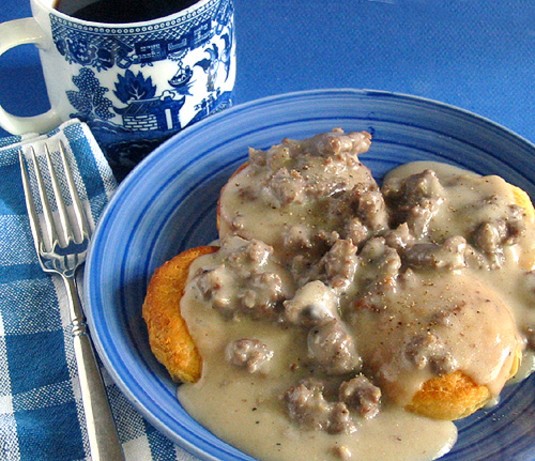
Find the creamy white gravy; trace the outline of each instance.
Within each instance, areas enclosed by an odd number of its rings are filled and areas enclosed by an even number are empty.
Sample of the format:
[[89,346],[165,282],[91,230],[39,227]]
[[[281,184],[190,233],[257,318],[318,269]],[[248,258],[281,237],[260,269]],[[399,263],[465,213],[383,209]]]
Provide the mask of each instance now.
[[[383,409],[374,419],[362,421],[355,433],[334,435],[319,431],[304,431],[288,419],[281,397],[285,390],[307,374],[304,369],[294,367],[306,354],[306,332],[296,328],[284,330],[272,324],[243,319],[238,322],[228,322],[216,311],[209,309],[196,299],[190,290],[183,299],[182,315],[187,319],[189,329],[204,359],[202,377],[198,383],[179,386],[178,397],[188,412],[217,436],[256,458],[265,461],[341,461],[345,448],[350,455],[349,460],[383,461],[388,460],[411,461],[423,461],[433,459],[447,452],[456,440],[457,433],[454,424],[448,421],[436,421],[409,413],[393,405]],[[250,374],[228,364],[225,358],[225,349],[229,341],[253,335],[262,340],[275,351],[268,374]]]
[[[459,369],[480,385],[485,385],[496,399],[524,352],[522,375],[528,375],[533,367],[526,334],[535,324],[533,264],[535,260],[533,216],[513,207],[519,200],[509,185],[496,176],[482,177],[444,164],[417,162],[397,168],[386,177],[381,196],[367,169],[355,157],[369,148],[369,138],[335,132],[336,146],[321,150],[332,141],[328,135],[301,142],[288,141],[266,153],[252,152],[252,164],[235,175],[222,192],[219,219],[222,251],[196,259],[190,270],[190,278],[180,309],[203,360],[202,377],[198,383],[179,386],[178,397],[189,413],[218,436],[255,457],[264,461],[355,460],[429,461],[447,453],[456,440],[456,428],[451,421],[439,421],[410,413],[402,409],[427,379]],[[363,372],[382,391],[381,400],[366,417],[351,409],[342,429],[334,429],[321,419],[314,429],[298,410],[288,410],[288,390],[310,377],[325,381],[325,406],[332,408],[338,386]],[[228,344],[250,337],[262,345],[265,362],[248,370],[229,361]],[[402,190],[407,178],[414,178],[409,192]],[[309,150],[315,150],[308,165],[303,157]]]

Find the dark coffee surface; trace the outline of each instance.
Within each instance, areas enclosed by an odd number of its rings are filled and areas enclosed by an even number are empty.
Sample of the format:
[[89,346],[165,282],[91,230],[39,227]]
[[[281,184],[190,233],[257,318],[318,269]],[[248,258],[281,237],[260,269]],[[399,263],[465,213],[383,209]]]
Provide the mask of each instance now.
[[58,0],[54,8],[76,18],[90,21],[110,23],[121,23],[145,21],[162,17],[178,12],[196,3],[199,0],[98,0],[91,4],[76,10],[75,0]]

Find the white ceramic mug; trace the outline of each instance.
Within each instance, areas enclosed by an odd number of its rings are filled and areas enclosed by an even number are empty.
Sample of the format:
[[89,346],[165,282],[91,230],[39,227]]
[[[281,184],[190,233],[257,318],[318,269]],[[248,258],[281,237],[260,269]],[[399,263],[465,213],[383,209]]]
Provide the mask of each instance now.
[[[0,23],[0,54],[20,44],[34,44],[38,47],[51,109],[46,113],[31,117],[20,117],[9,113],[0,107],[0,126],[12,134],[48,131],[67,119],[75,117],[87,123],[115,169],[129,169],[158,144],[172,134],[212,113],[230,105],[235,78],[235,50],[233,4],[232,0],[199,0],[190,7],[165,17],[146,21],[120,24],[91,22],[69,16],[52,7],[56,0],[31,0],[32,17]],[[88,0],[79,0],[87,5]]]

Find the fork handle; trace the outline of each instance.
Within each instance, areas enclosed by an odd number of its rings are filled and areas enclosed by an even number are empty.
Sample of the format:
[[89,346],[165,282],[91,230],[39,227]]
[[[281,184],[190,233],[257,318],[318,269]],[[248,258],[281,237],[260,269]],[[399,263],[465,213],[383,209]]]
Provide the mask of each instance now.
[[85,413],[90,448],[93,461],[117,461],[125,459],[114,422],[102,377],[96,359],[92,344],[88,334],[75,279],[73,277],[63,276],[69,300],[70,317],[75,355],[79,377],[83,405]]

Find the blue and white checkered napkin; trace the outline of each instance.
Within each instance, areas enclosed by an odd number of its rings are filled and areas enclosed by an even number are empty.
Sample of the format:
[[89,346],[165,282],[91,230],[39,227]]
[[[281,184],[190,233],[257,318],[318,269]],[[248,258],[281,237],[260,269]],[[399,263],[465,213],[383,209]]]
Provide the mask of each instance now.
[[[53,143],[62,139],[78,170],[73,175],[91,202],[91,209],[95,223],[117,186],[111,170],[87,126],[74,119],[50,133],[39,137],[12,137],[0,139],[0,460],[71,460],[90,459],[90,455],[68,318],[61,307],[64,294],[63,284],[42,271],[37,261],[26,211],[19,167],[18,152],[32,143],[39,152],[39,144],[49,137]],[[138,414],[103,370],[104,380],[127,460],[191,460],[195,459],[169,441]]]

